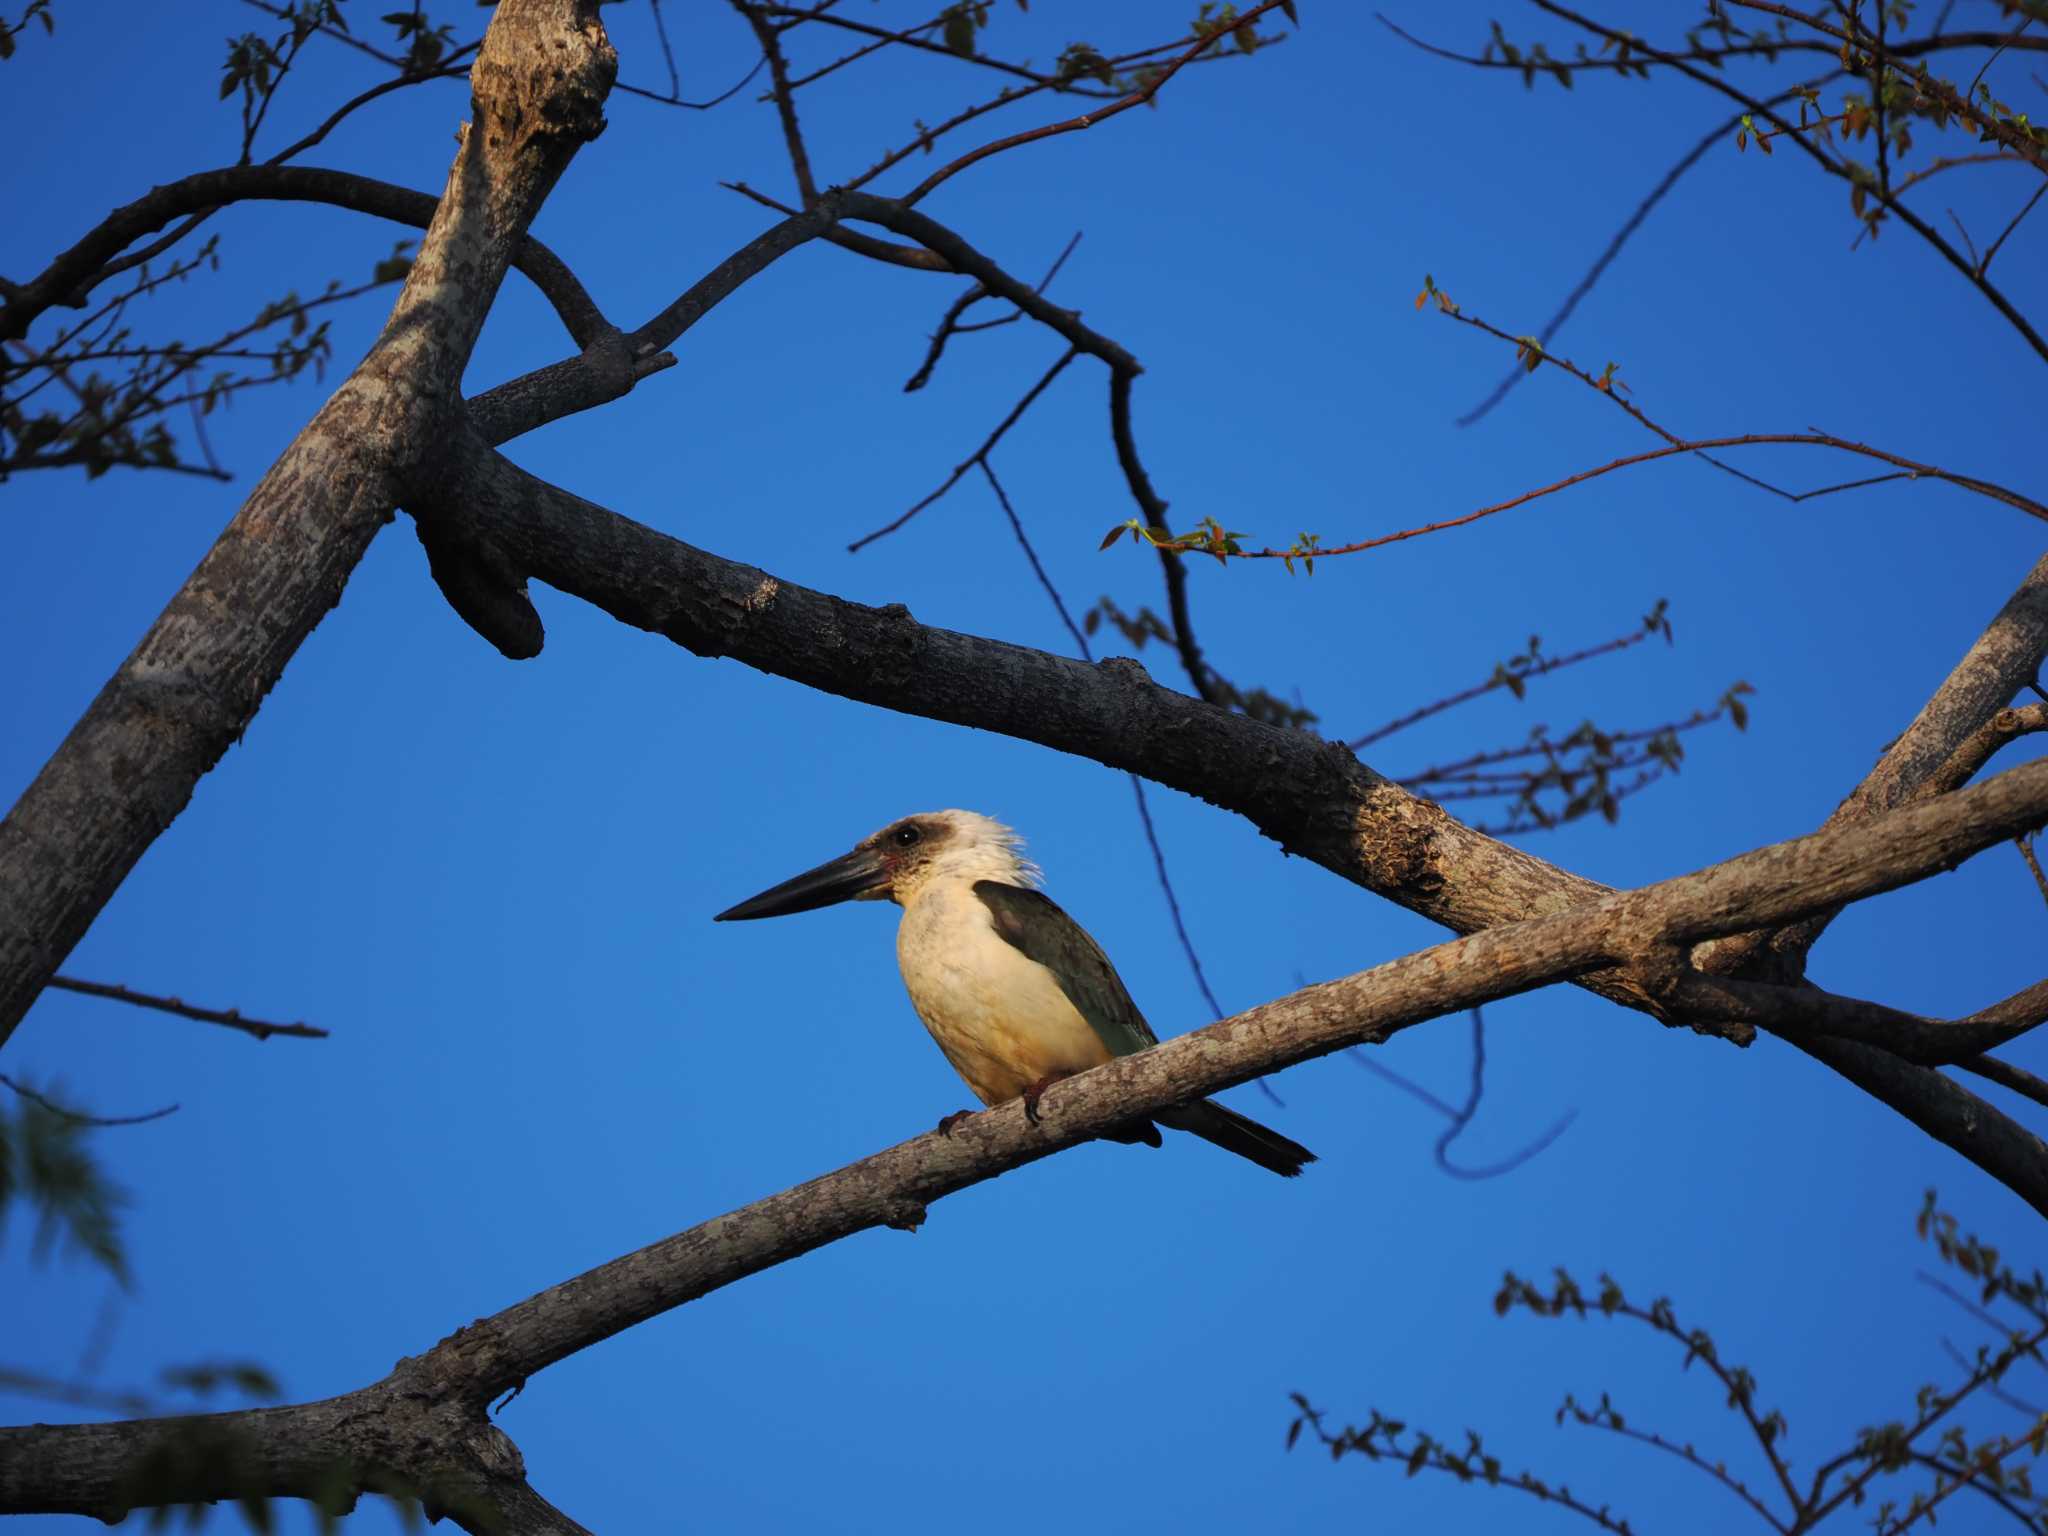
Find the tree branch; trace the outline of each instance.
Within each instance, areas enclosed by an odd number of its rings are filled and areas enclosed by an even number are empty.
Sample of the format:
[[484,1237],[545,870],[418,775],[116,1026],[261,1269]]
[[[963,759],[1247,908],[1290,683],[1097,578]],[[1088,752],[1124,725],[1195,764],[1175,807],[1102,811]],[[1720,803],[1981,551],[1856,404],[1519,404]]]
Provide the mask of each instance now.
[[[426,230],[432,222],[438,201],[431,195],[348,172],[310,167],[263,165],[233,167],[198,173],[155,188],[137,201],[120,207],[35,277],[13,289],[0,309],[0,340],[21,339],[34,321],[53,306],[80,306],[94,285],[111,275],[106,265],[135,240],[185,215],[243,201],[292,201],[322,203]],[[586,345],[607,327],[594,301],[563,260],[533,237],[522,234],[514,246],[512,264],[536,284],[579,346]]]
[[1925,1066],[1961,1065],[2048,1022],[2048,981],[2039,982],[2006,1000],[1957,1020],[1937,1020],[1806,986],[1783,986],[1687,973],[1674,978],[1666,999],[1671,1005],[1702,1017],[1742,1021],[1794,1039],[1817,1034],[1875,1045],[1902,1059]]
[[100,983],[58,975],[49,978],[48,987],[160,1011],[197,1021],[213,1023],[241,1031],[261,1041],[276,1036],[303,1038],[329,1038],[329,1030],[300,1022],[278,1023],[247,1018],[236,1009],[217,1010],[185,1003],[182,999],[138,992],[121,985]]
[[598,132],[616,58],[590,0],[505,0],[496,11],[471,77],[476,119],[465,128],[444,194],[385,329],[373,348],[266,475],[200,564],[0,825],[0,908],[10,915],[0,934],[0,1045],[144,850],[183,808],[199,779],[240,735],[296,648],[339,597],[342,586],[396,503],[399,480],[409,465],[437,450],[478,332],[528,225],[576,149]]
[[[1453,941],[1288,996],[1059,1083],[1042,1098],[1035,1121],[1017,1099],[899,1145],[619,1258],[462,1329],[369,1388],[318,1403],[184,1419],[0,1430],[0,1512],[83,1513],[114,1520],[133,1506],[248,1496],[332,1497],[338,1478],[345,1496],[394,1476],[426,1490],[470,1530],[489,1528],[463,1499],[496,1511],[507,1488],[525,1486],[518,1450],[483,1417],[491,1400],[576,1352],[712,1291],[864,1229],[915,1227],[936,1200],[1161,1109],[1351,1045],[1381,1041],[1417,1023],[1643,957],[1655,948],[1800,916],[1919,880],[2048,817],[2048,760],[1865,825],[1834,829],[1756,851],[1696,873]],[[1994,1112],[1978,1129],[1980,1155],[2038,1208],[2048,1212],[2048,1147]],[[232,1448],[211,1458],[164,1456],[181,1438]],[[154,1468],[158,1479],[145,1500],[133,1496],[138,1468]]]

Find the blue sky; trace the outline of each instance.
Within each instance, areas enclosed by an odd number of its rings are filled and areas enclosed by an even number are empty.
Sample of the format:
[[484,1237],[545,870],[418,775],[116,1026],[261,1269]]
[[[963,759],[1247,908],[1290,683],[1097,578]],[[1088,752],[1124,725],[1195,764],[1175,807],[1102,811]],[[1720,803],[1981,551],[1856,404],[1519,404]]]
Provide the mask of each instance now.
[[[1162,1035],[1206,1023],[1119,774],[1028,744],[865,708],[671,647],[545,590],[546,653],[507,664],[449,613],[402,518],[370,555],[245,736],[103,912],[66,971],[330,1028],[330,1040],[268,1042],[65,994],[36,1005],[5,1064],[104,1113],[181,1110],[98,1143],[125,1186],[136,1274],[94,1379],[118,1387],[195,1358],[256,1358],[298,1399],[357,1387],[466,1322],[594,1264],[921,1131],[968,1100],[902,996],[886,908],[714,928],[709,915],[905,812],[962,804],[1020,827],[1056,898],[1099,937]],[[1793,1455],[1811,1467],[1979,1342],[1970,1320],[1920,1282],[1910,1219],[1926,1186],[2018,1255],[2043,1246],[2022,1203],[1794,1050],[1766,1041],[1743,1053],[1562,988],[1490,1009],[1488,1098],[1460,1153],[1488,1162],[1577,1110],[1563,1139],[1507,1178],[1455,1183],[1432,1165],[1437,1117],[1340,1056],[1228,1097],[1322,1155],[1287,1185],[1196,1142],[1080,1148],[944,1202],[919,1234],[869,1233],[697,1302],[547,1372],[503,1416],[541,1491],[593,1529],[1037,1530],[1050,1515],[1082,1530],[1578,1527],[1528,1502],[1281,1448],[1295,1390],[1344,1420],[1379,1408],[1563,1479],[1653,1530],[1719,1532],[1743,1515],[1726,1494],[1643,1451],[1551,1423],[1567,1389],[1753,1465],[1710,1384],[1645,1335],[1491,1315],[1500,1271],[1605,1270],[1710,1328],[1790,1417]],[[1656,179],[1727,109],[1687,83],[1585,80],[1572,93],[1419,55],[1355,8],[1312,2],[1285,47],[1177,78],[1159,107],[985,163],[925,205],[1011,269],[1035,276],[1081,230],[1052,294],[1137,353],[1140,442],[1175,520],[1336,543],[1449,517],[1653,443],[1618,411],[1547,369],[1476,428],[1452,425],[1509,366],[1507,348],[1412,306],[1425,274],[1508,332],[1535,331]],[[1465,529],[1288,574],[1273,564],[1192,570],[1200,639],[1227,676],[1299,697],[1347,736],[1481,678],[1535,634],[1560,651],[1618,636],[1665,597],[1677,635],[1405,731],[1365,755],[1393,774],[1581,721],[1654,726],[1752,682],[1752,726],[1693,732],[1683,772],[1598,822],[1528,839],[1539,855],[1620,886],[1661,879],[1815,827],[1914,713],[2043,549],[2037,523],[1941,484],[1894,484],[1794,505],[1683,460],[1622,472]],[[814,247],[789,256],[688,334],[676,370],[510,448],[532,470],[683,539],[857,601],[905,601],[919,620],[1060,651],[1068,640],[986,490],[971,479],[897,535],[853,556],[844,546],[935,487],[1061,350],[1028,325],[964,339],[921,394],[900,392],[957,283]],[[1795,154],[1741,154],[1712,152],[1647,222],[1554,345],[1596,370],[1611,358],[1653,416],[1696,435],[1820,428],[2039,494],[2039,361],[1939,259],[1896,228],[1855,249],[1846,195]],[[10,803],[321,396],[312,380],[240,400],[208,424],[235,485],[129,473],[15,479],[0,570],[0,792]],[[262,19],[240,5],[143,8],[74,0],[7,65],[5,202],[0,271],[19,279],[149,185],[234,158],[234,111],[215,102],[221,39]],[[746,93],[708,114],[621,97],[535,225],[621,324],[636,324],[769,221],[719,181],[789,190],[772,112]],[[1151,799],[1188,926],[1230,1010],[1433,943],[1434,927],[1272,847],[1243,821],[1159,787]],[[1963,1013],[2038,979],[2047,914],[2010,849],[1851,912],[1813,957],[1822,984],[1921,1011]],[[1008,490],[1068,603],[1159,604],[1151,558],[1097,541],[1132,512],[1111,456],[1100,367],[1072,366],[996,454]],[[261,204],[221,218],[222,268],[159,303],[156,334],[194,337],[282,293],[365,276],[401,232],[330,210]],[[805,121],[826,183],[992,86],[949,60],[884,57],[805,93]],[[79,1263],[32,1267],[18,1223],[0,1258],[0,1364],[71,1374],[112,1289]],[[466,98],[447,83],[400,93],[354,118],[310,159],[438,191]],[[988,41],[1030,56],[1167,34],[1185,7],[1076,8],[996,11]],[[471,368],[473,390],[564,354],[560,326],[514,276]],[[744,25],[706,6],[671,17],[687,93],[723,90],[752,60]],[[2033,188],[2003,165],[1954,171],[1927,189],[1985,243]],[[280,99],[274,148],[379,74],[332,47]],[[1407,1032],[1379,1058],[1453,1098],[1469,1071],[1465,1021]],[[1994,270],[2023,308],[2048,301],[2039,222],[2016,232]],[[1798,488],[1860,477],[1862,465],[1785,447],[1742,463]],[[629,81],[662,83],[644,6],[607,8]],[[1477,48],[1489,12],[1417,5],[1389,13],[1442,42]],[[375,334],[376,298],[336,322],[338,369]],[[1631,7],[1632,26],[1674,37],[1692,10]],[[1513,37],[1571,41],[1534,11],[1502,14]],[[2023,109],[2036,88],[2016,61],[1992,75]],[[1956,25],[1995,26],[1994,6],[1963,0]]]

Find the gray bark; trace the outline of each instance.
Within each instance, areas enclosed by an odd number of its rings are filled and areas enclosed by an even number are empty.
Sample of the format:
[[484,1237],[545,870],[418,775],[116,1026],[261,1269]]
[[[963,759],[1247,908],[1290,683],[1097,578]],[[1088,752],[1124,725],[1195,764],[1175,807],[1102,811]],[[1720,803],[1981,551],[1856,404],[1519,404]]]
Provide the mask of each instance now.
[[[488,1403],[569,1355],[721,1287],[866,1228],[915,1228],[942,1197],[1157,1111],[1347,1046],[1383,1041],[1404,1027],[1558,981],[1624,965],[1649,974],[1696,942],[1749,927],[1781,924],[1923,878],[2048,817],[2048,760],[1871,822],[1829,829],[1660,884],[1460,938],[1337,981],[1317,985],[1058,1084],[1042,1098],[1035,1123],[1017,1100],[970,1117],[947,1133],[932,1132],[624,1256],[465,1327],[379,1382],[342,1397],[290,1407],[159,1421],[0,1429],[0,1512],[69,1512],[116,1520],[133,1505],[253,1496],[318,1498],[343,1506],[366,1487],[413,1487],[469,1531],[578,1531],[527,1487],[518,1451],[487,1419]],[[1972,1118],[1981,1157],[2048,1214],[2048,1145],[1994,1111]]]
[[241,734],[299,645],[334,604],[373,536],[392,517],[407,470],[432,448],[458,401],[460,375],[525,229],[577,147],[597,133],[616,62],[591,0],[520,0],[499,7],[472,75],[473,109],[445,193],[379,341],[263,478],[200,564],[0,825],[0,1045],[143,852],[184,808],[197,782]]

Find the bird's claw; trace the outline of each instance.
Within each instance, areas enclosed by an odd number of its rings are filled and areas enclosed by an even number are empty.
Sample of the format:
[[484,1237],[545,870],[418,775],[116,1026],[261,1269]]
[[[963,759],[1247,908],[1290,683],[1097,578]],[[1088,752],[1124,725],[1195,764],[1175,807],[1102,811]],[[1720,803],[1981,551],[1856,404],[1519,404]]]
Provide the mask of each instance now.
[[1042,1122],[1037,1108],[1041,1098],[1053,1084],[1073,1074],[1061,1072],[1049,1074],[1026,1087],[1021,1096],[1023,1100],[1027,1121],[1034,1126]]
[[962,1110],[948,1114],[941,1118],[936,1127],[939,1134],[950,1137],[954,1126],[973,1115],[974,1111],[968,1110]]

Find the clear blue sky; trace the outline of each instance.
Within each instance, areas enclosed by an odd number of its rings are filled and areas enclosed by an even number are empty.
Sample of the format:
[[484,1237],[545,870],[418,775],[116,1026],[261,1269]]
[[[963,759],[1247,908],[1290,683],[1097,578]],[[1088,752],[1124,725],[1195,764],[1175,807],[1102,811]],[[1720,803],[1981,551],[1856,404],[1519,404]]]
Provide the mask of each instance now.
[[[968,1100],[902,996],[887,908],[714,928],[709,915],[907,811],[966,805],[1019,826],[1059,900],[1100,938],[1162,1035],[1206,1022],[1119,774],[1027,744],[868,709],[673,648],[547,591],[545,655],[509,665],[451,616],[404,518],[386,532],[245,736],[100,917],[66,970],[331,1028],[331,1040],[268,1043],[67,994],[37,1004],[4,1064],[106,1114],[183,1108],[99,1143],[135,1202],[127,1225],[137,1276],[94,1379],[118,1387],[195,1358],[256,1358],[298,1399],[352,1389],[466,1322],[620,1253],[921,1131]],[[1707,1381],[1646,1335],[1491,1315],[1500,1270],[1604,1269],[1709,1327],[1791,1418],[1793,1456],[1812,1466],[1979,1342],[1970,1320],[1918,1282],[1910,1219],[1926,1186],[2019,1255],[2048,1249],[2023,1205],[1859,1092],[1774,1042],[1739,1053],[1563,987],[1492,1009],[1487,1103],[1460,1151],[1485,1162],[1578,1110],[1562,1140],[1508,1178],[1454,1183],[1432,1165],[1437,1117],[1340,1056],[1229,1097],[1322,1154],[1291,1184],[1194,1142],[1081,1148],[942,1203],[919,1234],[869,1233],[697,1302],[545,1373],[503,1415],[541,1491],[595,1530],[1129,1530],[1580,1529],[1529,1501],[1281,1449],[1294,1389],[1345,1419],[1380,1408],[1542,1470],[1664,1533],[1742,1529],[1733,1500],[1657,1454],[1551,1424],[1558,1397],[1609,1389],[1630,1417],[1757,1467]],[[1029,275],[1085,233],[1052,292],[1142,358],[1137,426],[1174,521],[1341,542],[1454,515],[1652,443],[1617,410],[1548,370],[1475,429],[1452,425],[1510,363],[1502,346],[1411,307],[1425,274],[1509,332],[1535,331],[1665,169],[1728,109],[1685,82],[1522,83],[1421,56],[1354,7],[1307,0],[1298,40],[1176,79],[1159,108],[998,159],[949,184],[927,210]],[[1558,650],[1609,639],[1668,597],[1677,638],[1482,701],[1366,754],[1393,774],[1581,720],[1651,726],[1754,683],[1752,727],[1694,732],[1683,773],[1598,822],[1528,840],[1531,851],[1616,885],[1660,879],[1814,827],[1905,724],[2043,549],[2042,526],[1943,485],[1895,484],[1793,506],[1689,461],[1624,472],[1467,529],[1287,574],[1274,564],[1193,570],[1200,638],[1229,677],[1300,696],[1345,735],[1482,678],[1536,632]],[[816,247],[791,255],[686,337],[680,364],[627,399],[514,444],[520,463],[640,520],[785,577],[943,625],[1060,651],[1068,641],[986,491],[974,482],[859,556],[844,545],[936,486],[1060,350],[1028,325],[966,339],[922,394],[900,392],[957,283]],[[1685,432],[1831,430],[2041,495],[2040,361],[1932,254],[1896,228],[1854,250],[1846,195],[1794,153],[1740,155],[1725,144],[1655,213],[1555,343]],[[235,486],[124,472],[14,480],[0,572],[0,796],[11,802],[321,395],[311,380],[239,401],[209,424]],[[223,37],[263,20],[245,7],[67,1],[4,69],[5,201],[0,271],[19,279],[151,184],[234,158],[235,112],[215,99]],[[789,190],[772,112],[748,92],[710,114],[619,98],[536,225],[620,323],[636,324],[769,221],[719,180]],[[1152,800],[1188,924],[1227,1009],[1433,943],[1437,929],[1276,849],[1235,817],[1156,788]],[[1947,1016],[2038,979],[2048,917],[2009,848],[1838,921],[1813,963],[1824,985]],[[1007,485],[1068,602],[1159,603],[1150,557],[1095,545],[1131,509],[1110,455],[1101,369],[1073,366],[998,453]],[[258,204],[221,218],[222,267],[160,303],[155,333],[193,338],[288,290],[361,279],[401,232],[330,210]],[[940,59],[889,58],[804,94],[814,158],[828,183],[1000,81]],[[80,1263],[31,1267],[19,1221],[0,1252],[0,1364],[71,1374],[112,1288]],[[446,83],[378,103],[309,158],[438,191],[466,97]],[[1164,35],[1190,7],[1041,4],[996,9],[988,40],[1030,55]],[[563,355],[560,327],[515,276],[474,362],[473,389]],[[752,58],[744,25],[706,5],[670,8],[687,92],[722,90]],[[273,148],[380,75],[364,59],[319,48],[279,104]],[[1984,244],[2032,188],[1998,166],[1955,171],[1927,190]],[[1380,1058],[1452,1097],[1469,1071],[1465,1021],[1403,1034]],[[2047,223],[2015,234],[1995,269],[2021,305],[2048,309]],[[1784,448],[1742,462],[1800,488],[1861,476],[1860,464]],[[629,81],[663,83],[644,5],[607,8]],[[1410,3],[1392,13],[1438,40],[1477,48],[1487,11]],[[361,353],[383,310],[373,297],[336,323],[338,368]],[[1530,10],[1503,16],[1520,40],[1571,38]],[[1992,77],[2038,113],[2039,90],[2016,59]],[[1672,38],[1691,7],[1618,9]],[[1963,0],[1956,25],[1995,26],[1995,6]],[[902,25],[930,12],[891,3],[857,12]]]

